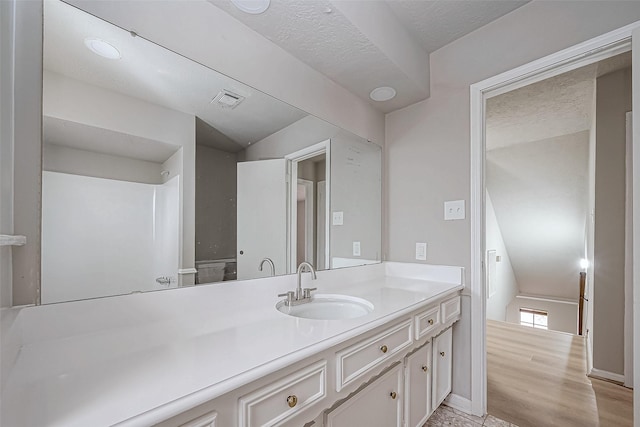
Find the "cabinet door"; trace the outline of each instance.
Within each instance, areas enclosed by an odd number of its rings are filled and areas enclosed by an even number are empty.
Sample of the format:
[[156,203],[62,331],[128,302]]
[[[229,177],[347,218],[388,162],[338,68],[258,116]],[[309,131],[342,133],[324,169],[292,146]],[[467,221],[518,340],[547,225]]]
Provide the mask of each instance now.
[[338,407],[326,415],[325,427],[352,427],[356,426],[379,427],[402,427],[402,398],[403,372],[402,365],[398,365]]
[[407,427],[419,427],[423,426],[431,413],[431,383],[432,371],[431,373],[432,344],[428,343],[413,354],[407,357],[405,372],[405,415],[407,423]]
[[435,410],[443,401],[451,391],[452,385],[452,328],[450,328],[434,339],[433,344],[433,403],[432,408]]

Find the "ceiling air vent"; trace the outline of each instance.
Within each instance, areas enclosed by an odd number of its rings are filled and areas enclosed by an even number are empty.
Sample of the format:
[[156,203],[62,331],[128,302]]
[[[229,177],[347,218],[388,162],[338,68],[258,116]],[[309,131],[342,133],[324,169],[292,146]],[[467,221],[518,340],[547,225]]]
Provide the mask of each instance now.
[[215,96],[211,102],[212,104],[216,104],[222,108],[229,109],[234,109],[246,98],[242,96],[227,90],[222,90]]

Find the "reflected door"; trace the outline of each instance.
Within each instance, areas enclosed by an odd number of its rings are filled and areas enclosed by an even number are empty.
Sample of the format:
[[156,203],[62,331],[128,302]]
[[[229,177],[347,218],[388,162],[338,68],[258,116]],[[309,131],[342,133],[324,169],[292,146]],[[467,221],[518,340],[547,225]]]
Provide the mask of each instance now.
[[266,160],[237,163],[237,176],[237,277],[239,280],[270,276],[270,271],[267,264],[261,273],[258,268],[262,259],[268,257],[274,262],[276,275],[281,275],[287,273],[287,194],[286,159]]

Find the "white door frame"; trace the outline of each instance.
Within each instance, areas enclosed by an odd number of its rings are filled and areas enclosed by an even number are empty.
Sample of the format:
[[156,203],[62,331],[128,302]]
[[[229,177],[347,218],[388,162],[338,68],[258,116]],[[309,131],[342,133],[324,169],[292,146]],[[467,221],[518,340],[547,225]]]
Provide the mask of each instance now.
[[[640,28],[640,21],[629,25],[490,78],[470,86],[470,99],[471,199],[471,309],[471,410],[474,415],[485,415],[487,408],[486,346],[486,304],[483,262],[485,249],[484,213],[485,205],[485,127],[484,129],[486,99],[548,78],[583,66],[629,50],[633,31]],[[634,177],[640,177],[640,148],[634,150]],[[640,342],[639,328],[640,314],[635,307],[635,344],[637,349]],[[640,231],[640,221],[638,215],[634,215],[634,232],[637,236]],[[634,253],[634,267],[639,270],[640,256],[637,249]],[[633,284],[636,294],[640,293],[640,280],[636,279]],[[636,393],[635,402],[637,415],[639,403],[637,397],[640,393]],[[634,138],[634,146],[638,146],[640,138]],[[636,249],[639,243],[636,238],[633,243]],[[640,201],[634,197],[636,207]]]
[[304,231],[305,233],[305,260],[309,260],[309,262],[314,263],[315,253],[315,243],[313,238],[315,227],[314,228],[315,205],[315,187],[314,182],[309,180],[298,178],[297,181],[297,186],[301,185],[305,187],[305,227]]
[[331,189],[330,182],[330,145],[331,139],[326,140],[315,144],[287,155],[285,157],[289,164],[289,181],[290,185],[289,194],[289,246],[288,251],[291,269],[290,273],[294,273],[297,266],[296,251],[297,247],[296,236],[295,218],[297,218],[297,203],[295,203],[297,196],[298,163],[307,159],[320,155],[325,154],[326,192],[326,213],[325,252],[325,265],[328,266],[330,229],[329,223],[330,213],[330,193]]
[[[630,232],[625,231],[625,296],[624,319],[624,385],[627,387],[633,387],[634,382],[633,377],[633,304],[634,299],[633,284],[633,240]],[[633,152],[632,148],[633,140],[632,112],[626,112],[626,156],[625,163],[626,167],[625,208],[625,230],[631,230],[633,226],[633,212],[632,208],[633,198]]]

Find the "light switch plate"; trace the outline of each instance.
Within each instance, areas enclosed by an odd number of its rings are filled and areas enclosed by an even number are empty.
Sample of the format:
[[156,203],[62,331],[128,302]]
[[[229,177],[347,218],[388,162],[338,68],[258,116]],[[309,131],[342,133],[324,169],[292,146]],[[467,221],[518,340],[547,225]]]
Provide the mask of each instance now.
[[332,224],[335,225],[343,225],[343,212],[341,211],[336,211],[338,212],[333,212],[333,219]]
[[465,200],[458,200],[456,201],[446,201],[444,204],[444,220],[460,220],[465,219]]
[[353,256],[360,256],[361,254],[361,243],[358,241],[354,241],[353,244]]
[[419,260],[426,261],[427,243],[421,242],[420,243],[416,243],[416,249],[415,256],[416,260]]

